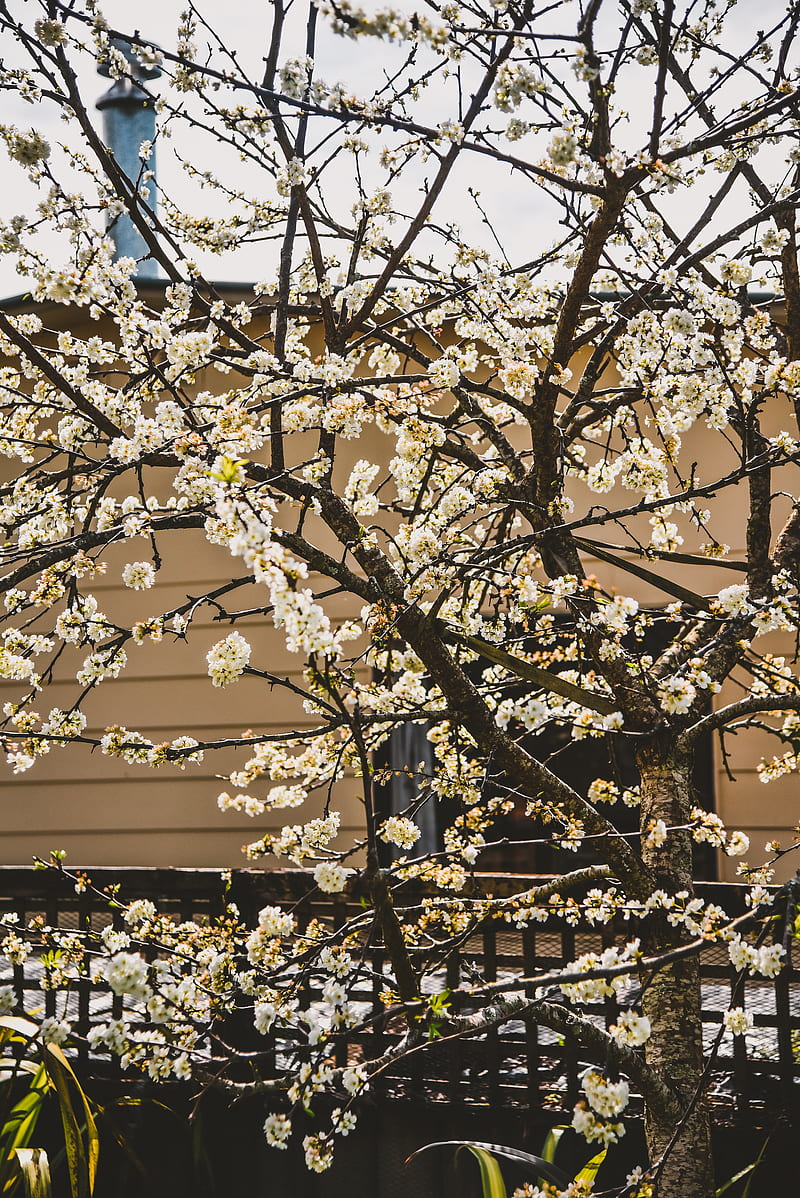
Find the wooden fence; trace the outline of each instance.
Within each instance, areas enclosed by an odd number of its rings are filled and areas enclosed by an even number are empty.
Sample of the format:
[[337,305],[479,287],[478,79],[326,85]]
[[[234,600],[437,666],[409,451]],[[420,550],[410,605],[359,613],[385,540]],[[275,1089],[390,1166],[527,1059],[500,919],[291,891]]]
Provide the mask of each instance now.
[[[400,1060],[381,1078],[379,1092],[397,1099],[524,1109],[543,1113],[570,1111],[580,1094],[580,1073],[588,1062],[571,1035],[560,1037],[530,1022],[519,1021],[466,1040],[436,1044]],[[722,1036],[709,1071],[709,1093],[717,1119],[735,1121],[759,1112],[798,1111],[800,1095],[800,973],[787,939],[788,956],[776,979],[744,978],[731,967],[724,945],[710,945],[701,955],[704,1037],[709,1049],[718,1038],[725,1009],[731,1004],[746,1007],[755,1025],[749,1038]],[[312,916],[337,924],[358,907],[344,898],[321,895],[303,870],[233,871],[228,885],[218,870],[144,869],[91,869],[92,883],[101,890],[118,886],[123,901],[144,897],[155,900],[161,912],[198,922],[219,916],[227,903],[235,902],[246,921],[254,921],[258,910],[267,903],[291,903],[300,925]],[[631,926],[573,927],[556,917],[521,929],[495,920],[477,929],[446,960],[434,986],[456,991],[461,980],[479,975],[490,981],[551,972],[585,952],[597,951],[631,936]],[[0,866],[0,912],[14,911],[26,925],[32,918],[61,929],[98,929],[121,918],[91,889],[78,894],[69,879],[53,871]],[[64,996],[41,988],[42,968],[35,957],[16,967],[0,957],[0,982],[14,983],[21,1008],[32,1014],[64,1017]],[[401,1030],[382,1013],[379,980],[373,981],[358,996],[375,1018],[371,1030],[340,1045],[340,1061],[377,1056],[395,1042]],[[66,1013],[77,1034],[85,1032],[91,1015],[102,1009],[115,1018],[121,1013],[121,1001],[87,978],[75,982]],[[697,893],[733,914],[743,913],[746,888],[732,884],[699,883]],[[515,893],[537,883],[535,878],[481,875],[475,880],[483,893]],[[84,1072],[101,1076],[115,1073],[115,1064],[78,1041],[77,1059]],[[617,999],[577,1009],[607,1027],[617,1019]],[[291,1044],[277,1041],[271,1064],[277,1067]],[[374,949],[375,966],[382,966],[381,948]],[[622,1001],[636,1001],[634,989]]]

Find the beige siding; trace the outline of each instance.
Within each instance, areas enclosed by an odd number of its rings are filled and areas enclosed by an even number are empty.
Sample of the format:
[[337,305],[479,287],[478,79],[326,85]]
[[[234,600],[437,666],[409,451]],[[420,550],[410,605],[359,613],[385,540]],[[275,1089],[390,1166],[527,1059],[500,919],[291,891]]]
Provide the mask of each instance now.
[[[72,864],[227,866],[241,864],[240,846],[282,822],[296,822],[320,811],[323,797],[310,810],[281,812],[268,821],[217,811],[216,796],[226,785],[219,777],[242,763],[245,753],[225,750],[181,771],[172,767],[156,772],[74,748],[54,751],[26,774],[1,776],[0,863],[23,864],[53,848],[66,848]],[[129,667],[120,679],[103,683],[85,705],[92,732],[101,732],[112,719],[159,742],[186,732],[201,738],[236,738],[246,729],[292,731],[308,724],[298,698],[250,677],[222,690],[213,687],[206,673],[205,653],[231,629],[206,605],[197,612],[187,644],[166,639],[161,645],[129,646]],[[108,552],[108,574],[91,587],[106,614],[122,624],[160,613],[243,573],[242,564],[224,549],[207,544],[201,533],[166,534],[159,542],[164,564],[153,592],[131,593],[120,584],[123,562],[150,556],[150,543],[143,537]],[[725,821],[752,836],[751,860],[760,861],[765,840],[778,838],[786,844],[800,817],[800,784],[794,775],[766,787],[759,782],[755,768],[761,755],[779,751],[768,737],[752,734],[727,738],[733,782],[715,748],[716,807]],[[289,653],[267,617],[255,616],[237,624],[254,646],[253,664],[300,681],[303,661]],[[709,482],[737,465],[733,452],[720,447],[720,438],[700,425],[691,434],[701,482]],[[706,594],[741,578],[725,569],[652,563],[653,572]],[[744,543],[744,492],[726,496],[713,527],[741,558]],[[653,604],[670,603],[672,596],[600,561],[596,568],[605,585]],[[372,429],[362,438],[342,444],[342,459],[336,470],[340,485],[357,457],[385,460],[392,443]],[[335,794],[343,816],[341,843],[348,843],[362,828],[357,782],[343,781]],[[226,601],[234,611],[267,603],[266,590],[249,585],[231,593]],[[46,692],[41,705],[67,704],[75,694],[75,684],[64,680]],[[71,678],[86,652],[69,649],[62,661],[61,678]],[[577,484],[574,489],[578,511],[603,500]],[[196,385],[209,389],[230,386],[232,380],[209,372]],[[607,527],[585,532],[609,544],[622,538]],[[773,488],[791,490],[795,480],[785,472],[775,472]],[[337,616],[356,615],[361,601],[343,599]],[[776,502],[776,528],[788,510],[788,500]],[[721,857],[721,876],[733,878],[733,862]],[[69,323],[72,317],[60,307],[47,317]],[[791,657],[793,644],[763,646]],[[775,427],[783,424],[783,412],[774,407]],[[791,873],[795,864],[788,858],[782,872]],[[633,524],[644,535],[646,519]],[[721,700],[737,697],[731,689]],[[267,784],[252,790],[263,795]]]
[[[795,773],[767,784],[761,782],[757,770],[760,759],[783,755],[788,747],[764,731],[752,729],[725,737],[726,762],[723,758],[719,738],[715,738],[715,781],[717,810],[730,827],[741,829],[750,837],[751,847],[746,860],[754,864],[764,860],[764,846],[769,841],[779,840],[784,848],[793,842],[793,830],[800,822],[800,779]],[[795,651],[795,638],[786,634],[772,634],[757,641],[758,652],[782,656],[791,662]],[[776,875],[781,882],[794,875],[797,868],[796,854],[789,854],[778,863]],[[724,880],[736,880],[736,861],[720,856],[720,877]],[[734,702],[742,692],[728,683],[719,697],[719,703]]]
[[[302,809],[287,810],[253,820],[242,814],[218,811],[216,796],[229,785],[223,776],[246,761],[247,750],[223,749],[207,755],[203,763],[157,770],[121,761],[77,745],[51,751],[29,771],[14,777],[4,771],[1,788],[0,863],[21,865],[62,847],[73,865],[235,866],[244,864],[241,847],[286,822],[297,822],[321,813],[326,796],[323,792]],[[166,635],[160,644],[127,645],[129,664],[119,679],[107,680],[89,695],[84,707],[90,733],[101,733],[112,720],[159,743],[187,733],[201,740],[239,738],[247,729],[292,732],[309,724],[298,697],[255,677],[245,677],[227,688],[214,688],[207,674],[206,652],[231,630],[231,625],[214,620],[214,608],[200,607],[185,642]],[[109,571],[90,587],[105,615],[121,624],[163,612],[215,587],[240,571],[240,564],[224,549],[209,545],[200,534],[186,534],[161,544],[165,564],[152,591],[137,594],[120,585],[119,576],[124,561],[149,556],[149,544],[143,538],[108,553]],[[253,647],[253,664],[302,684],[302,658],[287,651],[282,635],[276,634],[268,617],[256,615],[236,623]],[[48,688],[41,707],[69,706],[79,691],[74,676],[88,650],[68,646],[59,663],[59,680]],[[339,782],[334,797],[342,816],[341,845],[350,844],[359,833],[363,820],[356,780]],[[251,585],[232,592],[230,609],[251,609],[268,601],[266,588]],[[15,686],[0,686],[0,701],[17,692]],[[271,784],[255,783],[252,792],[262,796]]]

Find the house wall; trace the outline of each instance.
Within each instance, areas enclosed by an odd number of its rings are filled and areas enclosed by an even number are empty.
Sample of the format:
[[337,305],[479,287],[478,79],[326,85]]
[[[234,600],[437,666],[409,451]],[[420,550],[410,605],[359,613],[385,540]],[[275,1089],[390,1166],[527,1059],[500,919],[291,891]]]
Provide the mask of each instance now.
[[[64,848],[74,864],[213,866],[244,865],[240,848],[269,830],[263,820],[217,810],[216,796],[230,785],[218,776],[242,765],[244,751],[222,750],[182,770],[170,765],[159,769],[119,761],[76,745],[54,751],[20,776],[3,775],[0,863],[21,865],[54,848]],[[84,706],[89,732],[100,733],[113,721],[160,743],[188,732],[199,739],[238,738],[248,729],[292,732],[308,721],[297,698],[248,675],[227,688],[214,688],[207,674],[205,653],[231,630],[228,624],[215,623],[213,608],[202,607],[186,643],[165,637],[161,644],[128,645],[128,669],[117,679],[107,680],[90,694]],[[159,540],[165,563],[152,590],[143,595],[121,587],[117,565],[129,560],[132,551],[108,553],[109,575],[92,589],[103,612],[120,624],[154,614],[213,588],[231,576],[237,564],[225,550],[207,544],[201,534],[181,534],[170,547],[168,539]],[[288,653],[263,616],[237,624],[253,645],[254,657],[276,673],[300,681],[302,661]],[[362,822],[354,783],[341,782],[336,797],[343,816],[342,841],[351,842]],[[75,685],[64,682],[48,688],[45,710],[74,698]],[[235,606],[245,608],[264,603],[264,591],[251,586],[236,593]],[[78,666],[87,650],[71,649],[64,664]],[[282,813],[291,823],[301,815],[289,811]]]
[[[284,822],[309,817],[309,813],[280,812],[254,820],[217,810],[216,797],[226,787],[223,775],[243,762],[241,751],[223,750],[182,771],[172,767],[155,771],[73,747],[54,751],[26,774],[0,774],[0,864],[25,864],[55,848],[65,848],[71,865],[163,865],[229,867],[243,864],[241,846]],[[247,729],[292,731],[308,723],[298,698],[249,676],[226,689],[214,689],[207,675],[205,653],[231,629],[206,605],[193,623],[189,643],[129,646],[129,667],[118,680],[107,680],[91,694],[85,708],[91,732],[102,731],[112,719],[159,742],[187,732],[201,738],[237,738]],[[241,564],[220,547],[209,545],[200,533],[165,534],[160,546],[164,563],[152,592],[129,592],[119,580],[122,564],[134,556],[149,557],[149,545],[144,541],[107,553],[108,573],[91,587],[106,614],[123,622],[160,612],[239,574]],[[730,826],[747,831],[752,841],[751,861],[759,861],[765,840],[791,841],[791,829],[800,821],[800,783],[795,775],[765,787],[755,772],[760,755],[778,751],[763,733],[729,738],[727,764],[715,745],[715,795],[704,797]],[[254,662],[265,659],[273,672],[300,680],[302,660],[288,653],[266,617],[255,616],[236,624],[254,645]],[[732,547],[731,558],[742,560],[745,536],[744,493],[732,488],[715,507],[714,532]],[[739,581],[740,576],[720,568],[658,564],[650,568],[702,593]],[[703,482],[736,465],[732,449],[729,462],[721,460],[720,437],[699,425],[692,433],[692,452]],[[603,583],[654,605],[669,603],[673,597],[617,568],[595,563]],[[340,842],[350,844],[363,827],[357,780],[347,778],[336,787],[336,804],[344,816]],[[357,442],[342,442],[344,476],[357,457],[385,458],[387,439],[371,428]],[[235,594],[233,608],[250,608],[264,602],[264,590],[251,586]],[[790,637],[765,638],[761,649],[792,656],[795,648]],[[75,315],[56,307],[44,316],[50,328],[67,322],[77,333]],[[57,683],[42,700],[48,710],[72,692],[68,684]],[[231,378],[214,374],[196,380],[200,391],[231,386]],[[796,481],[786,472],[774,478],[773,489],[797,492]],[[726,880],[735,877],[734,863],[721,856],[718,873]],[[788,499],[776,502],[776,529],[788,511]],[[360,605],[342,598],[341,617],[353,615]],[[790,856],[781,863],[780,876],[793,874],[796,864]],[[575,486],[576,504],[599,501]],[[597,540],[612,543],[614,531],[598,528]],[[729,686],[718,701],[737,697],[736,686]],[[77,663],[87,651],[70,650]],[[775,410],[774,421],[780,427],[783,414]]]

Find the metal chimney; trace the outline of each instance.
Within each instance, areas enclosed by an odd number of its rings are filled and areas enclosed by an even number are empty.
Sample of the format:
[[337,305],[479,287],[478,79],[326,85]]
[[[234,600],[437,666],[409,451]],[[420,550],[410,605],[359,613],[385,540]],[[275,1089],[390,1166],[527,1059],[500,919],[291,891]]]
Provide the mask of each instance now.
[[[146,165],[140,158],[141,142],[154,142],[156,130],[155,113],[152,100],[139,84],[158,77],[161,73],[158,67],[146,66],[139,62],[130,46],[115,42],[113,46],[123,54],[128,64],[128,73],[125,78],[116,79],[108,90],[98,100],[96,106],[103,114],[103,137],[117,164],[135,189],[142,170],[155,171],[155,149]],[[149,248],[126,212],[110,223],[109,232],[115,247],[115,257],[130,257],[138,261],[138,278],[158,278],[158,264],[149,256]],[[155,177],[145,183],[149,191],[148,206],[155,211],[157,200]],[[109,67],[101,66],[97,69],[102,76],[110,77]]]

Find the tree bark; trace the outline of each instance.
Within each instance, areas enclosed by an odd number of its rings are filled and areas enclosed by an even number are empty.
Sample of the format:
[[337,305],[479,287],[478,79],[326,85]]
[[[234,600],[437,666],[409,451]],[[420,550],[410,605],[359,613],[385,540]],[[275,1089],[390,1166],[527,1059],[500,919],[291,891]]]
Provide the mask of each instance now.
[[[647,1062],[678,1097],[685,1114],[676,1128],[674,1112],[662,1111],[656,1103],[646,1103],[645,1130],[650,1161],[657,1171],[657,1198],[714,1198],[714,1184],[709,1113],[701,1090],[703,1065],[700,975],[696,955],[674,962],[643,981],[642,1013],[651,1021],[651,1035],[645,1049]],[[641,800],[641,822],[644,860],[657,878],[657,886],[670,894],[683,891],[693,895],[691,837],[689,832],[670,832],[662,846],[647,842],[647,833],[654,820],[663,820],[667,827],[687,824],[692,803],[691,755],[676,748],[673,742],[653,742],[640,752]],[[662,912],[653,912],[645,926],[645,951],[650,955],[676,947],[686,937],[680,928],[671,928]]]

